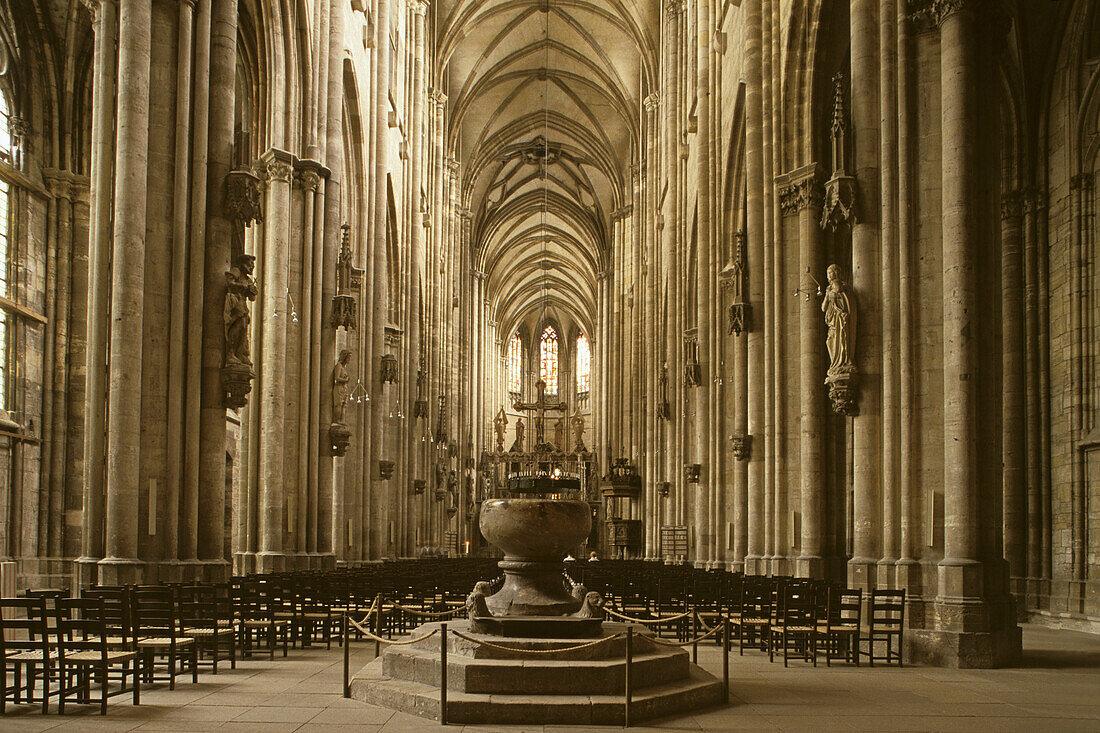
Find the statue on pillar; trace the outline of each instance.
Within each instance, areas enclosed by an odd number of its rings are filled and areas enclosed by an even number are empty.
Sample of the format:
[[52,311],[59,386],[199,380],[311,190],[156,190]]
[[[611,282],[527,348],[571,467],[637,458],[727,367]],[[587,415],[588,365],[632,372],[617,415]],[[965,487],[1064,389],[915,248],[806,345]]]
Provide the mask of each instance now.
[[224,306],[225,340],[225,365],[245,365],[251,367],[249,336],[251,318],[249,301],[254,301],[258,291],[252,276],[256,259],[250,255],[239,255],[230,271],[226,272],[227,285]]
[[828,331],[826,341],[830,359],[826,382],[830,389],[830,397],[837,412],[849,416],[856,414],[855,394],[853,382],[856,368],[852,360],[856,320],[850,297],[838,266],[832,263],[827,269],[828,285],[821,305]]
[[348,364],[352,355],[351,351],[343,348],[340,352],[338,360],[333,369],[332,378],[332,398],[333,402],[332,415],[332,423],[345,423],[345,416],[346,406],[349,394],[349,381]]
[[332,423],[329,429],[330,445],[334,456],[345,456],[351,436],[350,430],[345,423],[346,406],[349,396],[349,381],[348,364],[352,355],[351,351],[347,349],[342,349],[332,372]]
[[251,382],[253,375],[249,341],[251,318],[249,302],[255,300],[258,291],[253,276],[255,257],[243,254],[236,257],[232,268],[226,274],[226,290],[223,308],[224,332],[224,359],[222,368],[224,403],[227,408],[238,409],[244,405],[251,390]]

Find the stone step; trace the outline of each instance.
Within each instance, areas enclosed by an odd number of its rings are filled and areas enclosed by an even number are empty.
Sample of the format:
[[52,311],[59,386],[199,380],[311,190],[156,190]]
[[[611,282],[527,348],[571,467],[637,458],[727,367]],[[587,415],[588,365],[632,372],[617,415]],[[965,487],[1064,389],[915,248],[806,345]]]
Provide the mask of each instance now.
[[[488,694],[510,693],[536,695],[545,694],[620,694],[623,689],[626,659],[569,660],[549,659],[526,655],[517,660],[479,659],[456,655],[448,655],[448,689],[460,692]],[[635,654],[633,660],[633,681],[636,689],[642,689],[663,683],[687,678],[689,674],[689,653],[679,648],[663,647],[651,651]],[[438,687],[440,679],[440,659],[438,651],[408,647],[393,647],[383,657],[383,674],[390,678],[423,683]]]
[[[575,695],[479,694],[448,691],[448,723],[623,725],[624,699],[622,695],[579,694]],[[383,674],[381,657],[369,664],[353,677],[350,690],[354,699],[435,720],[440,719],[440,696],[438,687],[413,681],[394,679]],[[722,682],[694,665],[690,665],[688,678],[638,690],[632,701],[632,721],[648,720],[716,705],[722,702]]]

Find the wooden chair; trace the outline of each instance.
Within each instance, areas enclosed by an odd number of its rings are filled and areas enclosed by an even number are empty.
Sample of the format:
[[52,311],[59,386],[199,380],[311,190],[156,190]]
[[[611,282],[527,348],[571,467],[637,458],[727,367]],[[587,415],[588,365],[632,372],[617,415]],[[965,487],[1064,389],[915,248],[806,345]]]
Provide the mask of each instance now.
[[[905,590],[886,590],[874,589],[871,593],[869,628],[866,639],[867,643],[867,650],[861,653],[868,657],[870,666],[874,666],[875,661],[884,661],[888,664],[894,661],[903,667],[903,634],[904,628]],[[875,654],[875,642],[885,643],[885,654]]]
[[291,631],[291,620],[274,616],[275,608],[265,584],[248,580],[240,583],[233,591],[233,601],[238,622],[238,636],[237,643],[242,651],[242,655],[251,656],[253,648],[262,640],[266,642],[270,659],[274,659],[275,649],[281,636],[283,651],[282,656],[286,658]]
[[[58,599],[58,695],[59,713],[64,715],[66,703],[75,692],[77,702],[84,704],[91,702],[90,689],[93,678],[100,684],[100,713],[106,715],[108,697],[131,692],[134,706],[140,703],[140,662],[137,651],[130,649],[120,649],[109,642],[111,634],[104,619],[104,602],[100,598]],[[110,691],[110,671],[118,667],[120,684],[118,689]],[[132,682],[129,688],[125,682],[128,676]]]
[[[15,598],[0,599],[0,663],[2,667],[0,697],[0,715],[5,712],[10,693],[12,702],[18,704],[24,701],[22,693],[26,693],[25,702],[35,703],[34,695],[38,678],[42,680],[42,713],[47,713],[50,694],[53,664],[57,657],[57,653],[48,633],[46,602],[45,597]],[[14,685],[9,687],[8,680],[9,667],[14,673]],[[22,676],[25,670],[26,674],[25,683]]]
[[859,667],[862,605],[862,589],[831,587],[828,592],[827,608],[824,621],[818,622],[819,647],[824,649],[827,666],[831,666],[831,660],[839,659],[853,663]]
[[777,616],[778,622],[769,626],[769,661],[773,661],[777,641],[782,650],[785,668],[793,651],[799,657],[816,665],[816,651],[817,633],[815,607],[813,599],[812,585],[804,583],[791,583],[784,588],[780,610]]
[[194,638],[183,635],[174,590],[165,586],[138,586],[131,591],[134,629],[137,650],[141,653],[147,680],[153,681],[154,659],[159,656],[166,660],[166,669],[169,681],[169,689],[175,689],[175,679],[184,651],[189,651],[193,683],[197,683],[197,645]]
[[223,651],[230,662],[232,668],[236,668],[236,633],[231,602],[228,596],[220,594],[215,586],[209,585],[182,586],[179,590],[179,606],[182,625],[182,635],[194,639],[197,649],[197,653],[201,655],[205,649],[209,649],[211,672],[216,675],[218,670],[218,663]]
[[736,632],[739,654],[743,655],[745,636],[763,646],[768,636],[767,630],[772,623],[773,593],[770,582],[763,578],[751,580],[747,577],[743,585],[740,605],[741,611],[739,617],[732,619]]

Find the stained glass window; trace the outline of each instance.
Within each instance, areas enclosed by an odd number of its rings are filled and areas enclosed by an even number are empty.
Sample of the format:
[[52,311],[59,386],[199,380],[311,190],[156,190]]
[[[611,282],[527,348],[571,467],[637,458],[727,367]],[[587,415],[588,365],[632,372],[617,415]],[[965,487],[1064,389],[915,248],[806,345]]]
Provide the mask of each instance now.
[[577,390],[578,394],[584,394],[590,391],[590,371],[591,357],[588,339],[582,333],[577,340]]
[[509,392],[517,395],[521,393],[522,387],[522,341],[519,335],[514,335],[509,344],[507,367],[507,380]]
[[540,378],[546,385],[546,394],[558,394],[558,374],[559,370],[558,353],[558,336],[556,330],[551,326],[547,326],[543,332],[540,341]]
[[0,90],[0,159],[8,163],[12,163],[12,151],[13,143],[10,125],[10,119],[11,111],[7,100],[3,92]]

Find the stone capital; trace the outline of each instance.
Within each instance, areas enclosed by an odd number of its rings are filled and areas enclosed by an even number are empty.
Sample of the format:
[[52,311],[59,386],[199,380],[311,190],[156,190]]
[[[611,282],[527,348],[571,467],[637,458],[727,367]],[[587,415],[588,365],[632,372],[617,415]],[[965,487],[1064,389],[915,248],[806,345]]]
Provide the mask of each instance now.
[[74,175],[67,171],[63,171],[55,169],[45,169],[43,172],[43,179],[47,189],[52,196],[56,199],[66,199],[70,201],[74,199]]
[[306,170],[299,173],[298,178],[303,188],[312,192],[317,192],[321,179],[320,175],[316,172],[312,170]]
[[1018,218],[1022,215],[1024,203],[1024,194],[1018,190],[1005,192],[1001,198],[1001,216],[1002,220],[1006,220]]
[[429,97],[430,101],[437,107],[442,108],[448,100],[448,97],[445,93],[438,89],[434,89],[430,92]]
[[260,156],[260,165],[264,178],[269,182],[284,182],[289,183],[294,170],[293,157],[290,153],[272,147]]
[[452,157],[445,157],[443,163],[445,169],[453,175],[458,173],[460,166],[460,164],[458,160]]
[[1094,175],[1090,171],[1071,176],[1070,183],[1071,190],[1080,191],[1087,191],[1092,189],[1094,182]]
[[633,206],[629,204],[611,212],[611,217],[613,222],[622,221],[633,214]]
[[685,12],[686,8],[685,0],[670,0],[666,5],[666,13],[670,22],[674,22]]
[[661,98],[659,92],[654,92],[644,98],[643,103],[646,111],[651,113],[659,109],[661,102]]
[[778,185],[778,199],[781,209],[785,215],[793,215],[807,208],[819,208],[823,206],[825,194],[820,167],[816,164],[811,164],[778,177],[776,181]]
[[1047,196],[1046,192],[1038,189],[1029,189],[1022,192],[1024,213],[1030,215],[1034,215],[1046,209],[1047,207]]
[[408,8],[418,15],[424,15],[428,8],[429,4],[428,0],[408,0]]

